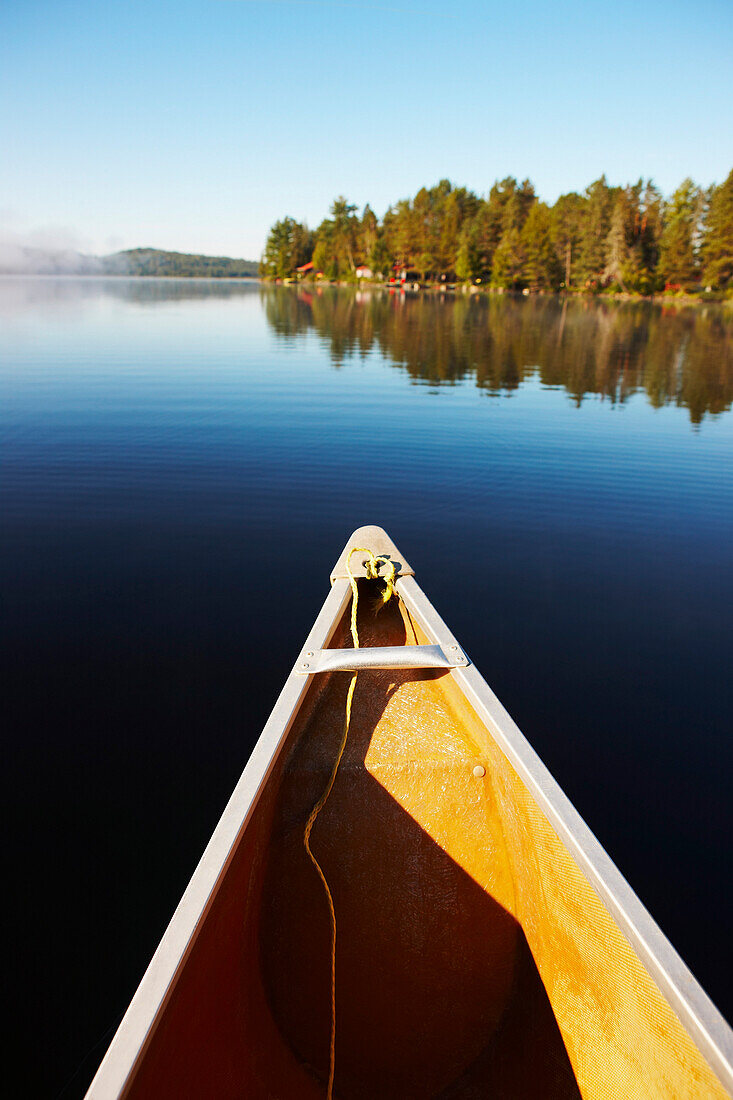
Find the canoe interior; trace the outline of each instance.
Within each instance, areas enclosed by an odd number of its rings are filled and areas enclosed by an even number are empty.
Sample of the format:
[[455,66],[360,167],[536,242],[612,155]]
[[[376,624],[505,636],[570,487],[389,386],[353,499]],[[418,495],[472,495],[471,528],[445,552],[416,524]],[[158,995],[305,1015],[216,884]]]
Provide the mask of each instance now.
[[[506,1097],[585,1098],[722,1096],[727,1095],[522,783],[447,673],[370,671],[358,676],[349,741],[332,796],[314,830],[312,844],[331,885],[338,920],[336,1095],[344,1100]],[[342,726],[349,673],[316,678],[191,950],[124,1093],[128,1097],[322,1098],[327,1074],[330,1009],[329,913],[323,891],[302,845],[306,817],[326,784]],[[397,602],[375,615],[371,583],[361,581],[360,634],[364,646],[426,642]],[[342,622],[331,645],[350,645],[347,623]]]

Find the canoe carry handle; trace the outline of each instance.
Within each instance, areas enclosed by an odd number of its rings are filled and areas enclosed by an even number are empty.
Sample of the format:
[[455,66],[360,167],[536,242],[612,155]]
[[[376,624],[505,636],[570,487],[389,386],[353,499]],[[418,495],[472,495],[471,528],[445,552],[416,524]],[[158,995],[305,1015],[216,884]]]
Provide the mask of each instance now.
[[444,646],[440,644],[357,648],[351,649],[328,649],[304,651],[296,663],[294,672],[306,676],[318,673],[338,671],[358,671],[368,669],[449,669],[468,666],[469,660],[457,644],[450,643]]

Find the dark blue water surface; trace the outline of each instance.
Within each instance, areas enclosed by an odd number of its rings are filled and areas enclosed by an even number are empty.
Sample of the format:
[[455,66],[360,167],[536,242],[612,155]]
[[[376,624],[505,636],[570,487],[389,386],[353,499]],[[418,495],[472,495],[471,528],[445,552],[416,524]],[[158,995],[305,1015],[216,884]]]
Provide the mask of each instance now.
[[730,965],[733,588],[733,317],[711,308],[665,313],[656,306],[474,298],[423,299],[196,281],[0,279],[0,404],[5,664],[6,851],[10,857],[9,996],[17,997],[18,1053],[28,1095],[82,1094],[187,882],[328,588],[328,572],[352,529],[367,522],[384,525],[416,568],[418,579],[589,824],[719,1007],[733,1017]]

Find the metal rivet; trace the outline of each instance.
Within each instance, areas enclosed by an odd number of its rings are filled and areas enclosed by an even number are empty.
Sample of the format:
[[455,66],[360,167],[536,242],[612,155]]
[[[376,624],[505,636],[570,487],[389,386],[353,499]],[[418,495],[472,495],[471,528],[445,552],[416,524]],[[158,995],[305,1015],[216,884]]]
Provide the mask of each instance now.
[[455,645],[451,645],[450,648],[453,651],[457,650],[459,646]]
[[473,775],[478,778],[484,777],[486,773],[486,770],[484,766],[479,764],[473,768]]
[[310,667],[308,662],[302,662],[301,667],[304,668],[308,668]]
[[309,657],[313,657],[314,655],[315,654],[311,651],[310,651],[305,654]]

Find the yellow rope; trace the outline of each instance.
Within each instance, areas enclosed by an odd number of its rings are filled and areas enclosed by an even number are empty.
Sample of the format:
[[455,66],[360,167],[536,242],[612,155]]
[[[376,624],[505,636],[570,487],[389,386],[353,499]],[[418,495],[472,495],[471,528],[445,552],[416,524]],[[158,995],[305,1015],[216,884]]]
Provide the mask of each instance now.
[[[336,915],[331,891],[324,873],[310,846],[311,833],[317,818],[330,796],[345,748],[350,724],[352,702],[358,673],[354,671],[347,692],[344,728],[333,768],[325,789],[310,814],[304,830],[304,847],[319,876],[324,888],[330,912],[331,928],[331,1025],[327,1100],[332,1100],[335,1070],[335,1041],[336,1019],[335,984],[336,952]],[[351,571],[350,562],[354,553],[360,552],[369,555],[365,564],[367,579],[381,579],[386,583],[382,595],[382,605],[387,603],[395,592],[395,565],[389,558],[375,555],[368,549],[354,547],[347,554],[346,567],[352,588],[351,631],[354,648],[359,648],[357,624],[358,589],[356,579]],[[379,578],[379,563],[384,563],[389,568],[385,577]]]

